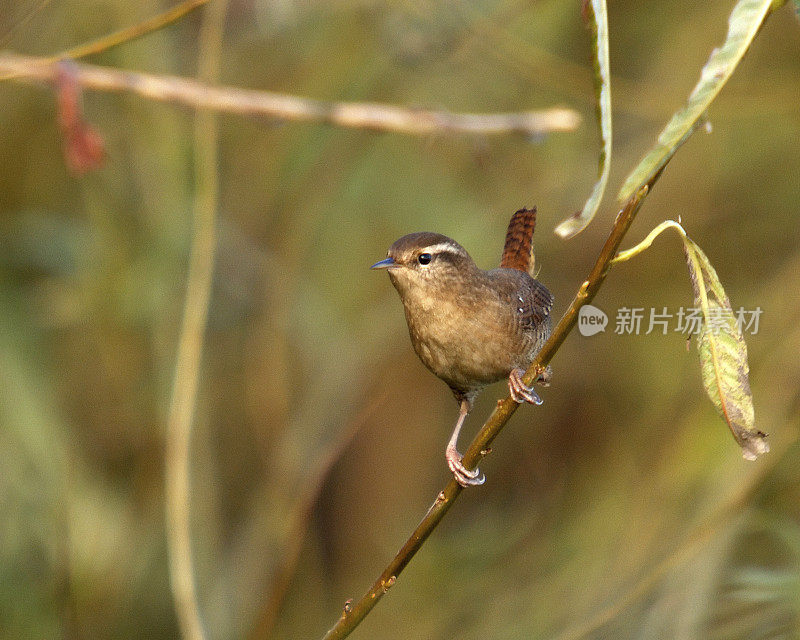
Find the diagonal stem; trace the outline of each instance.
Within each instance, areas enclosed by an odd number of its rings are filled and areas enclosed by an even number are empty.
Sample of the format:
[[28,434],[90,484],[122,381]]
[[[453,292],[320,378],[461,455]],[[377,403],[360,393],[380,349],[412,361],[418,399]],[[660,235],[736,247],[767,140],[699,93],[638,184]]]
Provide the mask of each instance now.
[[134,25],[119,30],[84,44],[78,45],[53,56],[54,60],[66,58],[79,58],[103,52],[109,49],[141,37],[150,33],[161,29],[173,23],[203,5],[207,4],[211,0],[184,0],[184,1],[160,14],[154,16]]
[[[542,369],[546,367],[576,324],[580,308],[592,300],[605,280],[620,245],[643,201],[662,172],[663,167],[631,196],[617,216],[607,239],[588,277],[582,284],[567,310],[523,377],[523,381],[530,386]],[[445,515],[461,492],[463,488],[452,478],[447,485],[438,495],[426,514],[403,546],[361,599],[354,603],[348,601],[338,621],[326,634],[323,640],[335,640],[347,637],[395,583],[397,578]],[[464,455],[463,462],[467,468],[473,469],[487,453],[490,445],[519,406],[510,397],[498,401],[497,406],[481,428]]]

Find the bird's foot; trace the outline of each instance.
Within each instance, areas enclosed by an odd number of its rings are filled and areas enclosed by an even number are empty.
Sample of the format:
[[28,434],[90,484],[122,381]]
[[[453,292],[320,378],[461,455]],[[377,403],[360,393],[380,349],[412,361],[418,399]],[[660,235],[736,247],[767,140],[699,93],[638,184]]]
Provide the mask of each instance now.
[[[527,402],[532,404],[541,405],[542,401],[532,386],[528,386],[523,382],[522,377],[525,372],[522,368],[515,368],[510,372],[508,383],[511,398],[517,403],[520,404]],[[547,373],[547,379],[545,383],[549,382],[549,373],[545,370],[537,374],[540,378]]]
[[446,458],[448,466],[454,475],[457,482],[463,487],[476,486],[484,484],[485,480],[485,476],[481,473],[479,469],[470,470],[465,467],[462,462],[462,456],[455,447],[448,446],[446,450]]

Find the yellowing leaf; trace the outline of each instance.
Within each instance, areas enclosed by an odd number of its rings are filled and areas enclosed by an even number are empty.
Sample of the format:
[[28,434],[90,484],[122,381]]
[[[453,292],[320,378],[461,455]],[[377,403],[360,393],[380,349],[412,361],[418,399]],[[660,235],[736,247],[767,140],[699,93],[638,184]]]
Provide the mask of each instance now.
[[746,345],[727,296],[712,265],[700,247],[686,236],[682,236],[696,305],[702,309],[704,321],[697,344],[701,365],[702,380],[708,395],[741,447],[745,459],[752,460],[769,451],[765,433],[756,429],[752,396],[749,381],[749,370]]
[[686,234],[684,228],[677,222],[668,219],[659,225],[642,241],[630,249],[621,252],[612,260],[612,264],[617,264],[628,260],[649,248],[656,237],[669,227],[676,230],[682,238],[694,296],[695,306],[702,310],[703,322],[697,344],[701,365],[702,380],[708,395],[741,447],[745,458],[751,461],[769,450],[765,433],[755,428],[752,394],[750,387],[746,345],[741,332],[741,327],[734,314],[727,296],[713,267],[704,252]]

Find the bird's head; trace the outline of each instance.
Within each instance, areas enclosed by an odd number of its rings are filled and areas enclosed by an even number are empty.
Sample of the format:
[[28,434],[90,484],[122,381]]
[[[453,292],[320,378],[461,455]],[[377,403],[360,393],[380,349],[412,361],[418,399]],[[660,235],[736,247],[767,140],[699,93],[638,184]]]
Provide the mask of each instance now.
[[473,260],[462,246],[453,240],[441,234],[429,232],[418,232],[401,237],[389,249],[386,258],[373,265],[371,269],[386,269],[394,285],[404,300],[411,295],[433,295],[455,287],[477,268]]

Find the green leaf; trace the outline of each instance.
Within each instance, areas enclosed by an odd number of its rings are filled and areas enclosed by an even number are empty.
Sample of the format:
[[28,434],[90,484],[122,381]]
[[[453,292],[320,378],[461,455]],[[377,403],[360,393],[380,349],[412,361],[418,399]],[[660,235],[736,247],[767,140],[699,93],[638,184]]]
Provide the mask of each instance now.
[[585,4],[587,15],[592,32],[594,79],[594,89],[597,102],[596,117],[600,129],[603,147],[599,156],[598,179],[582,210],[562,221],[554,231],[563,238],[572,237],[584,229],[592,220],[598,209],[609,178],[612,147],[612,127],[610,81],[610,62],[608,44],[608,20],[605,0],[592,0]]
[[727,296],[713,267],[704,253],[689,237],[682,236],[696,305],[702,309],[704,321],[697,341],[703,383],[708,395],[742,448],[744,459],[752,460],[769,451],[765,433],[755,428],[753,403],[749,380],[749,370],[746,345]]
[[685,106],[675,113],[659,136],[656,144],[625,180],[618,197],[622,200],[626,199],[654,174],[663,168],[669,159],[700,123],[703,115],[740,62],[771,8],[772,0],[739,0],[730,15],[728,33],[725,41],[721,48],[714,50],[701,73],[701,78],[690,95]]

